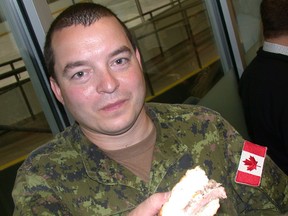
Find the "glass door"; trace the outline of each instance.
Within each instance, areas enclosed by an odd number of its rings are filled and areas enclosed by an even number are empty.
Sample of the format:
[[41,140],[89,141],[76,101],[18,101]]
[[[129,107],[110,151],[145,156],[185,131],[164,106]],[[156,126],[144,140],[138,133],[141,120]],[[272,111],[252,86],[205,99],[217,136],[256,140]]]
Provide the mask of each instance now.
[[[69,118],[64,109],[55,99],[50,89],[48,80],[44,69],[42,56],[41,41],[34,40],[37,32],[32,31],[31,23],[27,21],[27,12],[25,10],[23,1],[14,1],[4,0],[0,2],[1,12],[0,35],[1,50],[0,57],[0,95],[2,103],[0,115],[0,157],[0,168],[1,170],[23,160],[31,151],[51,139],[52,135],[57,133],[70,124]],[[35,17],[34,22],[40,19],[33,14]],[[46,22],[49,21],[46,16]]]
[[23,59],[21,52],[19,47],[11,30],[12,28],[7,17],[3,12],[5,7],[1,3],[0,34],[0,44],[1,48],[0,55],[0,99],[1,103],[0,120],[0,171],[1,171],[20,162],[34,149],[48,141],[52,136],[52,131],[45,115],[43,109],[33,86],[28,70],[29,67]]
[[263,42],[262,30],[260,12],[260,6],[261,0],[235,0],[231,1],[225,0],[219,0],[219,3],[227,30],[227,36],[230,42],[231,46],[232,55],[235,61],[236,68],[239,76],[240,78],[245,68],[253,59],[256,55],[256,53]]

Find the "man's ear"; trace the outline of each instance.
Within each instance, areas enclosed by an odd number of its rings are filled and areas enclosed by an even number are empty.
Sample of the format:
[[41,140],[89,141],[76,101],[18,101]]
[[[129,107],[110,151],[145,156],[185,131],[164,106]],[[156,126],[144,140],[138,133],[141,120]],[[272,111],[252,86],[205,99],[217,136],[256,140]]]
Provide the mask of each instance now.
[[57,82],[54,78],[50,77],[50,79],[49,77],[50,83],[52,90],[54,93],[57,99],[64,105],[64,101],[63,99],[61,90]]
[[138,59],[139,64],[141,67],[142,69],[142,60],[141,55],[138,49],[139,48],[136,48],[136,52],[135,50],[137,61]]

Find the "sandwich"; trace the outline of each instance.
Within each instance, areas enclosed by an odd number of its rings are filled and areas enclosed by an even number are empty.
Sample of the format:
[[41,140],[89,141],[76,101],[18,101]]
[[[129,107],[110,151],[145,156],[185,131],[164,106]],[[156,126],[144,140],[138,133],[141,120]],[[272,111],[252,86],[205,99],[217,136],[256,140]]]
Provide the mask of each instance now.
[[219,200],[227,198],[225,190],[220,184],[213,180],[209,180],[204,171],[198,166],[193,169],[187,170],[185,175],[181,179],[173,188],[170,196],[167,202],[162,206],[159,216],[190,216],[194,215],[199,216],[211,216],[216,214],[218,209],[220,206]]

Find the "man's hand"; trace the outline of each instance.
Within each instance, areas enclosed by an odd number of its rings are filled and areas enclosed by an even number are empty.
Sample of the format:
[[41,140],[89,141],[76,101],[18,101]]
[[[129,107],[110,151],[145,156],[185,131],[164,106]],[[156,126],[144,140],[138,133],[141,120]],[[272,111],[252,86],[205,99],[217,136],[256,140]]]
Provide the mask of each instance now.
[[170,195],[170,192],[165,192],[167,193],[157,193],[152,195],[144,201],[137,206],[133,211],[128,214],[128,216],[154,216],[158,214],[163,204],[166,202]]

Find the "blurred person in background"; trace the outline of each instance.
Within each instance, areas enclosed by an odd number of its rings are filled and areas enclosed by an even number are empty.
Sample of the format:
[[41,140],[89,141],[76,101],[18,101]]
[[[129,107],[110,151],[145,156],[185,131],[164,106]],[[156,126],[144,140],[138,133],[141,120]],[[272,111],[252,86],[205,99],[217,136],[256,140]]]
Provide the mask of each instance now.
[[258,50],[257,55],[245,70],[240,80],[240,94],[242,101],[248,132],[252,142],[268,147],[267,153],[282,170],[288,175],[288,98],[287,94],[288,90],[288,0],[262,0],[260,10],[263,28],[264,43],[262,47]]

